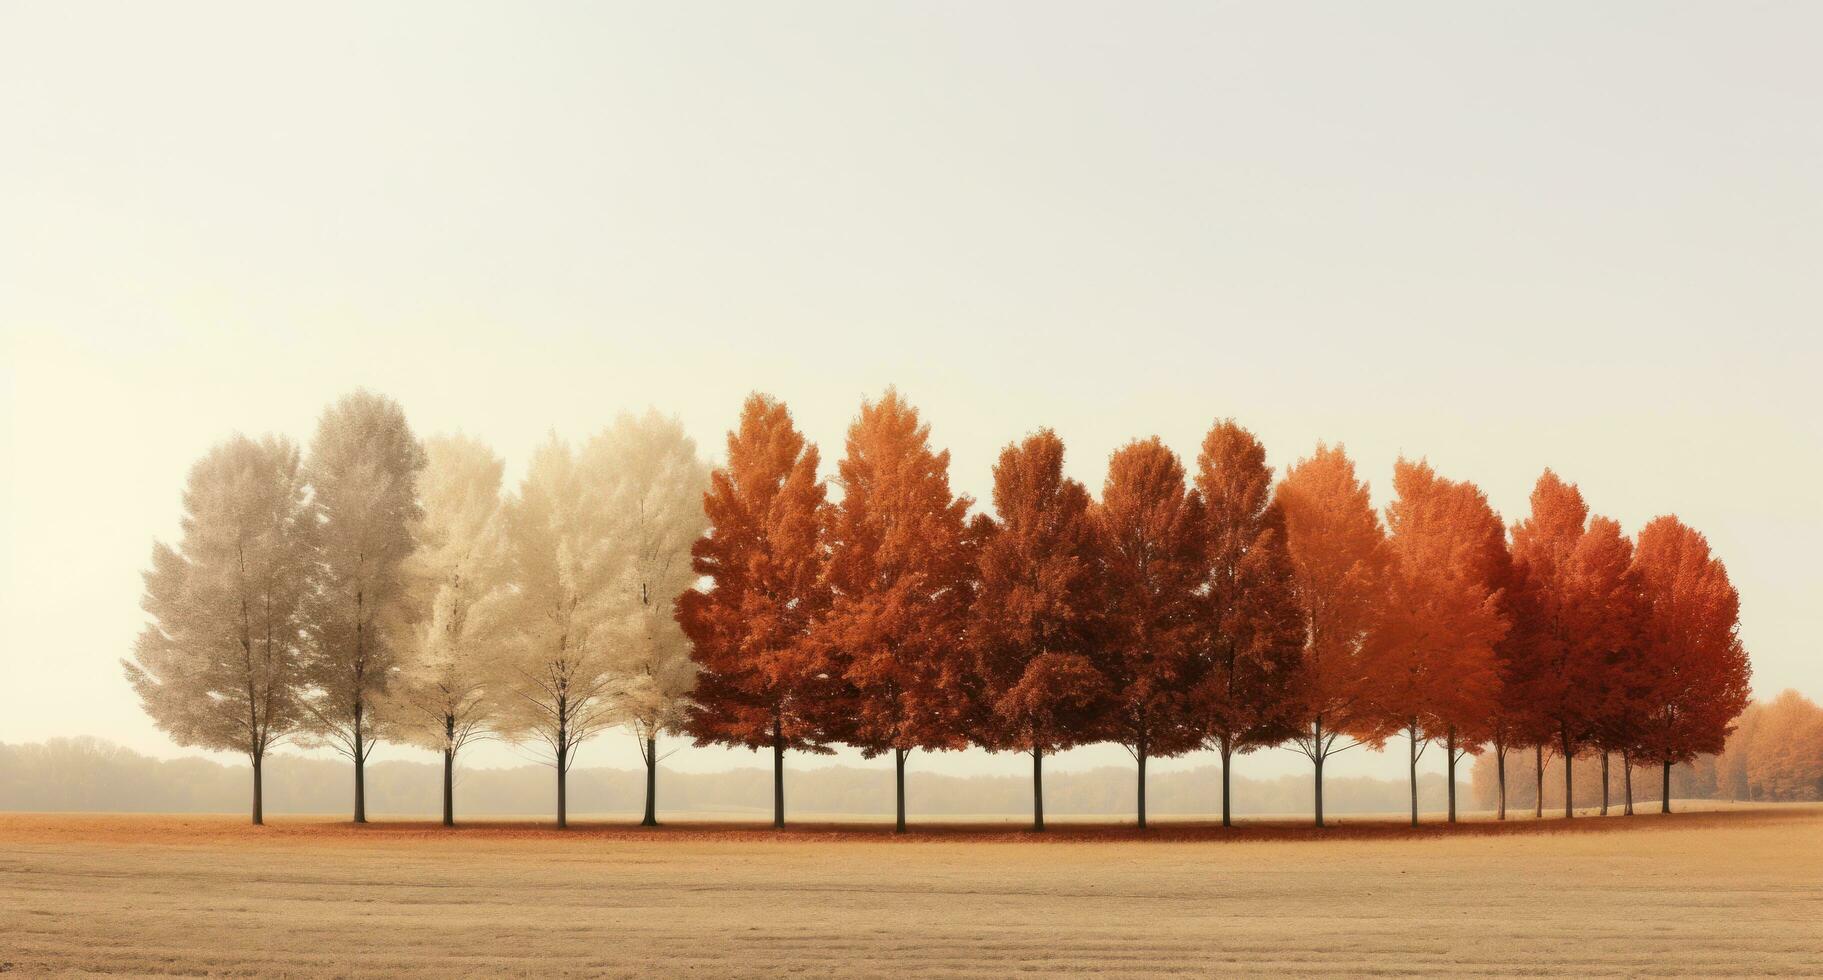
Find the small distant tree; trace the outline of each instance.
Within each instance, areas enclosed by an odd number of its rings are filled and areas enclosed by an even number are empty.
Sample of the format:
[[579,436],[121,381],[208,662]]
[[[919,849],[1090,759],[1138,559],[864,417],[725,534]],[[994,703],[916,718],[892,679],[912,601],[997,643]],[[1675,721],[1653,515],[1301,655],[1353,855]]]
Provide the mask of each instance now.
[[816,629],[818,641],[833,654],[854,700],[842,737],[868,757],[891,752],[895,761],[896,832],[906,830],[904,774],[907,756],[915,749],[940,750],[966,748],[967,664],[964,627],[970,603],[975,557],[967,522],[970,499],[951,494],[948,478],[949,453],[930,449],[928,427],[896,391],[889,389],[878,402],[865,402],[848,433],[845,456],[837,466],[843,499],[827,510],[828,580],[833,587],[832,605]]
[[1190,693],[1201,679],[1195,675],[1199,593],[1203,573],[1205,516],[1200,495],[1187,487],[1184,468],[1175,454],[1154,437],[1132,442],[1112,454],[1100,506],[1095,510],[1106,595],[1102,672],[1113,694],[1106,723],[1109,736],[1128,750],[1137,763],[1136,807],[1138,827],[1146,828],[1146,769],[1149,758],[1174,756],[1196,748],[1202,741]]
[[317,585],[310,607],[305,731],[313,742],[329,746],[352,761],[354,769],[354,822],[366,822],[364,767],[386,724],[376,709],[385,702],[398,660],[390,638],[401,633],[401,620],[410,613],[401,566],[413,550],[411,526],[419,517],[417,478],[426,457],[396,401],[359,390],[332,405],[321,417],[305,467],[318,527]]
[[443,824],[454,826],[454,775],[459,752],[466,744],[489,735],[499,718],[498,686],[504,681],[500,652],[507,639],[504,619],[509,601],[504,520],[501,504],[502,460],[480,442],[465,436],[431,438],[426,444],[427,465],[419,480],[422,513],[412,526],[416,548],[402,568],[412,612],[395,644],[399,661],[386,712],[392,719],[392,731],[402,741],[443,755]]
[[[1751,783],[1759,788],[1758,796],[1773,800],[1814,801],[1823,798],[1823,709],[1794,690],[1786,690],[1762,707],[1759,725],[1763,736],[1744,748],[1751,759],[1746,768]],[[1747,728],[1744,724],[1730,739],[1729,751]]]
[[1196,487],[1205,504],[1205,578],[1198,641],[1200,681],[1192,695],[1205,738],[1213,743],[1222,760],[1222,825],[1231,826],[1231,774],[1234,755],[1292,740],[1303,731],[1295,699],[1306,631],[1297,598],[1282,508],[1272,498],[1272,472],[1265,462],[1265,448],[1252,433],[1226,419],[1209,430],[1199,455]]
[[508,604],[501,728],[509,737],[541,743],[557,776],[556,823],[567,828],[567,777],[582,743],[617,723],[618,696],[622,690],[615,657],[614,587],[624,574],[624,554],[616,549],[598,488],[569,446],[553,437],[534,452],[519,492],[505,503],[508,568],[514,591]]
[[617,642],[618,669],[624,676],[620,711],[634,735],[646,767],[646,794],[642,826],[656,826],[656,787],[659,735],[681,725],[696,675],[689,642],[675,616],[678,597],[695,584],[690,551],[707,526],[701,501],[709,473],[679,422],[650,411],[642,417],[623,416],[591,445],[589,456],[597,471],[593,480],[605,490],[609,538],[626,559],[611,602],[622,636]]
[[1746,708],[1750,695],[1751,668],[1739,635],[1739,598],[1720,559],[1714,556],[1705,537],[1671,516],[1656,518],[1640,530],[1634,554],[1646,595],[1646,658],[1650,679],[1644,699],[1649,719],[1642,731],[1641,757],[1662,761],[1661,812],[1670,813],[1670,775],[1673,764],[1723,750],[1734,719]]
[[1449,820],[1455,821],[1455,767],[1463,752],[1477,745],[1486,718],[1497,695],[1499,675],[1494,648],[1507,629],[1493,567],[1495,548],[1502,535],[1501,524],[1475,486],[1439,478],[1426,463],[1400,460],[1395,467],[1396,500],[1386,509],[1391,558],[1382,617],[1372,644],[1372,670],[1385,684],[1380,701],[1383,711],[1401,721],[1410,742],[1411,825],[1418,825],[1417,761],[1431,741],[1444,740],[1448,754]]
[[774,828],[785,827],[784,754],[787,749],[828,754],[827,719],[838,711],[843,692],[824,651],[809,641],[811,626],[829,605],[820,528],[827,487],[818,477],[819,453],[795,428],[785,404],[757,393],[746,400],[737,429],[728,432],[726,462],[714,471],[702,499],[709,530],[692,546],[693,571],[707,583],[685,592],[678,600],[676,616],[691,644],[699,675],[686,726],[697,745],[720,744],[770,749],[773,757]]
[[1297,688],[1299,731],[1294,743],[1313,763],[1315,787],[1314,825],[1324,827],[1323,768],[1329,757],[1358,745],[1381,746],[1397,726],[1379,709],[1379,679],[1368,668],[1366,642],[1377,623],[1387,572],[1388,555],[1384,532],[1371,503],[1367,485],[1356,477],[1354,466],[1341,447],[1318,445],[1313,455],[1291,466],[1277,489],[1275,498],[1285,513],[1288,544],[1304,628],[1304,651]]
[[299,724],[304,607],[311,568],[314,531],[296,446],[273,437],[258,442],[239,435],[213,449],[191,469],[183,497],[182,537],[177,548],[155,543],[142,604],[150,619],[138,638],[132,659],[121,661],[128,679],[154,723],[180,745],[245,753],[253,769],[252,824],[263,824],[262,764],[265,754]]
[[1081,484],[1063,476],[1064,445],[1048,428],[1003,449],[993,470],[995,519],[981,533],[978,580],[969,629],[985,716],[980,738],[989,748],[1029,753],[1033,763],[1033,830],[1044,831],[1042,764],[1044,756],[1093,739],[1096,718],[1108,694],[1106,681],[1092,659],[1102,596],[1089,494]]

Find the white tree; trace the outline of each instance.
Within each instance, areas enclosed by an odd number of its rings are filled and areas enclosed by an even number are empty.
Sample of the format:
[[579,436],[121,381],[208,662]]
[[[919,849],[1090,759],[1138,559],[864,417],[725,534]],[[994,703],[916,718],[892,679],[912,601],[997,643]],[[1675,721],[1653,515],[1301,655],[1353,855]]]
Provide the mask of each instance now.
[[409,614],[401,565],[413,550],[411,524],[419,518],[416,480],[424,464],[424,451],[409,429],[402,409],[390,398],[358,390],[330,407],[321,417],[305,469],[317,518],[317,583],[309,615],[311,640],[305,664],[308,685],[306,730],[313,743],[331,746],[354,763],[354,822],[365,822],[364,766],[382,731],[383,718],[377,714],[395,670],[395,653],[389,638],[401,632],[400,620]]
[[300,720],[301,648],[314,530],[295,445],[272,437],[257,443],[238,435],[214,449],[191,469],[183,499],[182,541],[177,549],[155,543],[142,606],[152,618],[138,639],[132,660],[122,660],[128,678],[155,724],[181,745],[247,753],[253,774],[252,823],[263,824],[262,764],[265,753],[293,730]]
[[708,529],[702,501],[708,482],[708,469],[678,421],[649,410],[642,418],[624,415],[589,444],[585,456],[593,482],[603,490],[612,547],[619,555],[620,573],[611,599],[616,622],[616,671],[621,675],[619,717],[632,730],[646,766],[646,794],[642,826],[656,826],[657,738],[681,724],[696,675],[691,646],[673,614],[678,597],[697,582],[691,561],[691,546]]
[[505,504],[507,553],[512,592],[509,601],[501,728],[508,737],[542,743],[557,774],[557,825],[567,828],[567,775],[581,743],[615,723],[620,679],[614,665],[612,590],[623,569],[611,541],[602,497],[568,445],[553,437],[534,453],[520,491]]
[[501,497],[503,462],[483,444],[469,437],[430,438],[425,445],[427,464],[419,480],[422,515],[412,526],[415,550],[402,566],[412,614],[393,643],[399,655],[398,670],[386,703],[391,733],[401,741],[443,754],[443,825],[454,825],[454,772],[458,754],[468,742],[489,735],[499,716],[497,688],[501,681],[501,658],[507,600],[505,537]]

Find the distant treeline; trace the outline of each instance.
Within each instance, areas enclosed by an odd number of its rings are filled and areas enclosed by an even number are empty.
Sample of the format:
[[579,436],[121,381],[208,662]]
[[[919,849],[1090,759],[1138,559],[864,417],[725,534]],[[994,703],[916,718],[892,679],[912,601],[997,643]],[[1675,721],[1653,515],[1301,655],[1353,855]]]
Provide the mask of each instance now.
[[[244,807],[248,768],[194,757],[162,761],[95,738],[78,738],[26,744],[0,744],[0,811],[237,812]],[[912,770],[907,776],[907,793],[915,812],[936,816],[1017,816],[1030,807],[1029,782],[1014,776],[953,776]],[[664,772],[663,801],[670,812],[762,819],[771,816],[772,773],[765,769],[741,768],[715,773]],[[891,770],[835,766],[790,772],[790,788],[806,813],[876,816],[893,804],[894,788]],[[352,797],[345,763],[276,753],[268,759],[267,809],[296,814],[346,812]],[[455,787],[465,813],[492,817],[540,814],[550,807],[549,769],[541,765],[460,770]],[[373,814],[434,817],[442,807],[440,764],[383,760],[368,767],[367,803]],[[1122,768],[1047,773],[1047,806],[1056,814],[1106,817],[1131,816],[1131,773]],[[570,776],[571,808],[590,815],[631,818],[642,811],[645,788],[643,770],[576,768]],[[1154,812],[1172,815],[1209,815],[1220,811],[1219,767],[1153,774],[1150,792]],[[1270,781],[1233,777],[1236,811],[1244,815],[1309,813],[1314,789],[1308,779],[1290,775]],[[1328,780],[1325,791],[1332,809],[1348,813],[1392,813],[1406,808],[1408,789],[1402,780],[1339,778]],[[1422,777],[1420,798],[1427,809],[1441,809],[1447,800],[1441,776]]]

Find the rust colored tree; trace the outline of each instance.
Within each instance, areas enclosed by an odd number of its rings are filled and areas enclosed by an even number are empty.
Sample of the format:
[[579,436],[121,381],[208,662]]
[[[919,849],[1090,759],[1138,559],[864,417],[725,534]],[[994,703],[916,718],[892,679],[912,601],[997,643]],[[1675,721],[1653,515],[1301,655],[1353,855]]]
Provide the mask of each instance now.
[[1095,720],[1107,696],[1106,681],[1092,660],[1101,597],[1090,496],[1080,483],[1063,477],[1064,444],[1051,430],[1043,430],[1002,451],[994,468],[993,501],[997,518],[985,530],[978,559],[979,572],[969,630],[982,711],[979,739],[990,748],[1031,754],[1033,769],[1033,830],[1044,831],[1042,764],[1044,756],[1093,739]]
[[808,638],[812,622],[828,604],[819,525],[827,487],[817,478],[818,452],[795,428],[785,405],[757,393],[746,400],[738,428],[727,435],[727,463],[714,471],[702,501],[710,530],[692,547],[693,568],[708,581],[678,598],[676,615],[692,645],[699,673],[686,727],[698,745],[725,744],[773,751],[774,828],[785,827],[784,754],[788,749],[827,754],[826,714],[840,698],[828,664]]
[[1530,515],[1512,529],[1512,552],[1517,586],[1513,594],[1516,654],[1528,668],[1506,695],[1523,706],[1518,713],[1530,729],[1520,739],[1534,748],[1535,817],[1542,817],[1547,755],[1554,752],[1565,758],[1565,816],[1573,814],[1570,771],[1585,720],[1593,707],[1585,695],[1582,665],[1576,658],[1571,634],[1569,566],[1588,520],[1588,509],[1579,491],[1547,468],[1538,480],[1530,497]]
[[1354,465],[1341,447],[1317,446],[1313,455],[1290,466],[1274,497],[1284,511],[1288,545],[1302,620],[1304,645],[1298,685],[1296,746],[1313,762],[1315,793],[1315,826],[1324,827],[1323,770],[1328,758],[1357,745],[1381,746],[1393,729],[1377,705],[1376,679],[1366,668],[1366,641],[1376,623],[1388,558],[1383,528],[1370,502],[1368,486],[1357,478]]
[[1196,487],[1205,505],[1205,576],[1196,649],[1199,681],[1192,693],[1193,708],[1205,739],[1213,744],[1222,759],[1222,825],[1231,826],[1231,770],[1234,755],[1289,741],[1302,731],[1296,699],[1305,628],[1296,595],[1282,507],[1272,499],[1272,471],[1266,464],[1265,449],[1253,434],[1228,419],[1210,429],[1199,452]]
[[[1624,770],[1630,775],[1631,746],[1638,741],[1644,722],[1648,678],[1643,671],[1645,598],[1639,573],[1633,565],[1633,546],[1615,521],[1602,517],[1592,517],[1568,562],[1566,608],[1571,663],[1583,689],[1579,700],[1588,710],[1578,722],[1578,740],[1602,753],[1602,814],[1609,810],[1609,754],[1614,751],[1622,752]],[[1627,812],[1631,813],[1631,787],[1628,779]]]
[[1751,669],[1738,633],[1739,598],[1720,559],[1714,556],[1705,537],[1670,515],[1654,519],[1639,532],[1635,557],[1646,600],[1645,653],[1650,679],[1644,699],[1648,721],[1641,732],[1640,754],[1662,763],[1661,812],[1670,813],[1670,770],[1675,763],[1691,761],[1698,753],[1721,753],[1736,717],[1746,708],[1750,694]]
[[1499,693],[1499,671],[1494,648],[1508,629],[1498,585],[1504,535],[1499,519],[1473,484],[1440,479],[1428,464],[1400,460],[1395,467],[1396,498],[1386,511],[1391,559],[1381,620],[1370,644],[1370,669],[1381,681],[1380,709],[1398,720],[1408,736],[1412,826],[1418,825],[1417,762],[1432,740],[1443,742],[1448,753],[1449,821],[1455,821],[1455,764],[1485,736],[1484,724]]
[[896,391],[889,389],[878,402],[865,402],[847,435],[845,458],[838,464],[842,501],[827,510],[828,574],[834,596],[827,616],[817,627],[818,646],[840,661],[839,671],[854,695],[840,738],[870,757],[891,752],[895,762],[896,832],[906,826],[905,771],[907,756],[916,749],[960,749],[966,747],[968,661],[963,630],[970,605],[975,557],[967,521],[969,499],[951,494],[948,477],[949,453],[930,449],[928,427]]
[[1173,756],[1196,748],[1202,740],[1190,692],[1196,684],[1199,589],[1204,568],[1204,517],[1201,496],[1187,487],[1184,468],[1176,455],[1155,438],[1134,441],[1113,454],[1096,516],[1106,592],[1103,670],[1113,694],[1106,720],[1109,737],[1129,750],[1137,764],[1136,808],[1138,827],[1146,828],[1146,768],[1149,758]]

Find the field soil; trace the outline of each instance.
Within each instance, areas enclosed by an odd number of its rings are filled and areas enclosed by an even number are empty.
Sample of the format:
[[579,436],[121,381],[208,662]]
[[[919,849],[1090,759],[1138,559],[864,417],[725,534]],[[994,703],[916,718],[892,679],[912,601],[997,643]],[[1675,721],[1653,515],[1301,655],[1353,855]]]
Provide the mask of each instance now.
[[1149,831],[1069,822],[1040,837],[996,825],[940,824],[898,839],[867,823],[813,823],[782,833],[750,826],[681,821],[654,830],[603,822],[560,832],[532,822],[475,824],[450,831],[429,823],[388,821],[358,827],[330,818],[280,818],[259,829],[236,817],[0,814],[0,970],[31,976],[99,973],[294,976],[904,976],[1307,974],[1818,975],[1823,972],[1823,807],[1771,806],[1631,817],[1490,821],[1408,830],[1394,821],[1357,819],[1323,832],[1289,821],[1249,821],[1230,831],[1198,822],[1171,822]]

